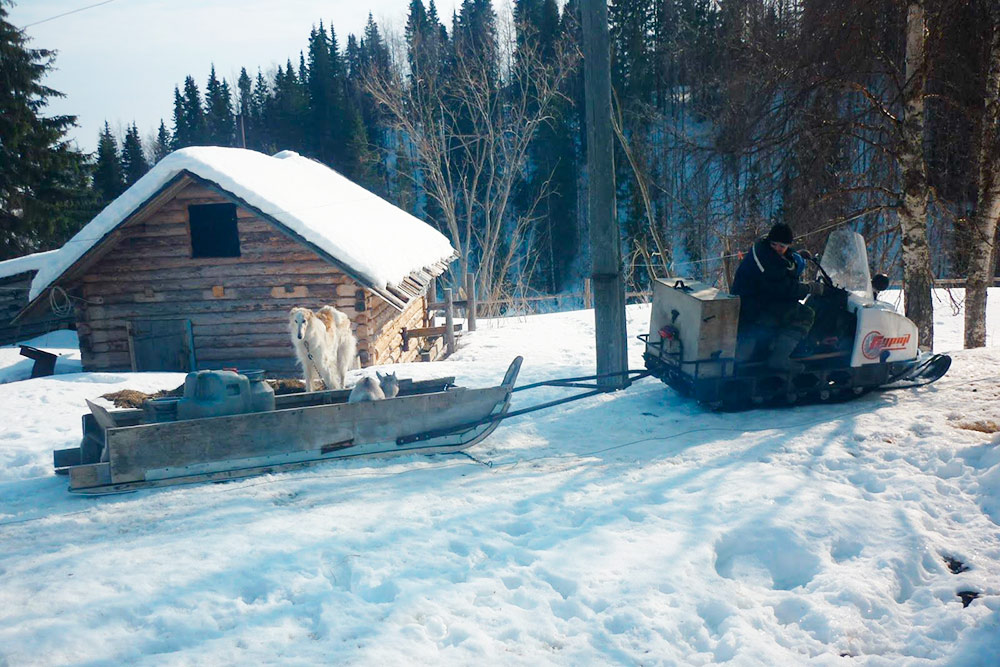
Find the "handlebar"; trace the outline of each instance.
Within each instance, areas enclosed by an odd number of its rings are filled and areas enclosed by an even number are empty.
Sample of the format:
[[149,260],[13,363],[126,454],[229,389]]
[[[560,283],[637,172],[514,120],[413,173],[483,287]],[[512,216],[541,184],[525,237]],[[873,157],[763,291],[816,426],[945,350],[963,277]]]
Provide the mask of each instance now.
[[808,261],[814,264],[818,269],[821,275],[821,282],[827,287],[833,289],[839,289],[834,284],[832,279],[820,263],[818,259],[808,252],[803,257]]

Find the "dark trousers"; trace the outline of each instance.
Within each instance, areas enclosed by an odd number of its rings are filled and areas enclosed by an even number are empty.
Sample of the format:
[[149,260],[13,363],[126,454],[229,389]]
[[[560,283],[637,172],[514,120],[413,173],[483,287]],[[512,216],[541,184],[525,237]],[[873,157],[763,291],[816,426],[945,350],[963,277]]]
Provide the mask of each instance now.
[[741,329],[769,329],[777,333],[786,332],[803,337],[807,335],[813,324],[815,317],[814,311],[809,307],[796,301],[789,303],[774,303],[762,304],[757,315],[752,322],[741,323]]

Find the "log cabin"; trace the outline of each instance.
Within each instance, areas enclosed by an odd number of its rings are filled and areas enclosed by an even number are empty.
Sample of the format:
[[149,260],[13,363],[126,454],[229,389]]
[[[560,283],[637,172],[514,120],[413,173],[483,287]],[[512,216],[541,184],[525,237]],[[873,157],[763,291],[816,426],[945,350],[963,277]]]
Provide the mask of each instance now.
[[48,307],[40,307],[35,310],[35,318],[22,318],[14,325],[13,320],[28,303],[28,296],[32,279],[43,264],[55,255],[57,251],[45,251],[0,262],[0,345],[23,341],[29,338],[58,329],[69,328],[72,324],[72,317],[67,317],[60,308],[69,306],[63,300],[57,303],[59,314],[54,314]]
[[401,329],[426,326],[427,288],[457,255],[448,240],[435,229],[318,162],[288,151],[271,156],[244,149],[193,146],[168,155],[75,235],[33,279],[29,303],[19,318],[38,308],[52,289],[60,288],[73,299],[83,367],[85,371],[186,370],[229,367],[263,369],[274,377],[298,373],[288,331],[288,311],[297,305],[315,309],[329,303],[350,316],[362,366],[412,361],[423,351],[417,346],[403,344]]

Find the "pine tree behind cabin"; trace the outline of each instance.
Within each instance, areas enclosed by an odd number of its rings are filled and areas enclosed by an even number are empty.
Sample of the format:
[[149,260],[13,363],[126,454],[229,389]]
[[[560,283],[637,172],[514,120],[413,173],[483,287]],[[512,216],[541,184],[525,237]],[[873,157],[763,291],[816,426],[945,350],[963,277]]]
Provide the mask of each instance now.
[[205,139],[209,145],[228,147],[233,146],[236,132],[231,93],[228,83],[217,79],[213,63],[206,87],[205,106]]
[[174,126],[172,148],[175,150],[190,146],[205,145],[206,141],[205,115],[203,110],[200,92],[194,79],[189,74],[184,81],[183,94],[175,86],[174,97]]
[[158,162],[171,152],[172,139],[170,134],[165,125],[164,121],[161,119],[159,127],[152,148],[152,156],[154,164]]
[[308,128],[309,142],[312,147],[309,155],[327,164],[335,164],[335,145],[336,126],[341,120],[342,106],[338,88],[342,82],[337,80],[335,68],[336,58],[335,47],[331,52],[331,39],[321,21],[318,29],[314,28],[310,32],[308,48],[308,63],[307,74],[303,82],[308,98]]
[[181,142],[187,138],[188,134],[185,129],[184,106],[183,98],[178,87],[175,86],[174,91],[173,114],[173,129],[170,147],[171,151],[182,147]]
[[361,42],[361,67],[375,67],[383,71],[388,69],[390,65],[390,56],[388,48],[380,33],[370,11]]
[[273,140],[275,151],[289,147],[298,147],[305,148],[307,144],[307,133],[303,130],[307,125],[308,103],[307,93],[290,60],[288,60],[284,68],[279,66],[274,80],[273,93],[268,106],[267,115],[273,129]]
[[120,195],[125,189],[121,158],[117,142],[106,121],[104,128],[99,137],[93,180],[93,190],[101,206],[105,206]]
[[29,49],[23,32],[7,21],[6,3],[0,2],[0,68],[3,84],[0,88],[0,260],[58,246],[78,229],[92,214],[92,205],[87,187],[88,170],[85,155],[69,147],[66,134],[75,122],[75,116],[43,116],[49,98],[63,96],[58,92],[43,85],[42,80],[53,65],[54,52],[43,49]]
[[137,127],[134,121],[127,131],[123,144],[121,157],[122,171],[124,179],[124,186],[128,188],[142,177],[149,170],[150,166],[145,156]]
[[236,112],[236,137],[235,146],[244,148],[248,146],[247,140],[248,132],[252,135],[254,130],[251,113],[253,102],[252,88],[253,84],[244,66],[241,70],[237,83],[236,100],[235,108]]
[[[533,286],[545,293],[557,293],[569,284],[571,266],[581,248],[577,220],[577,180],[578,162],[574,142],[573,112],[570,93],[571,81],[566,81],[563,92],[565,99],[555,99],[548,120],[541,124],[529,150],[530,162],[533,168],[527,171],[517,190],[517,204],[523,212],[535,207],[532,234],[533,251],[538,258],[532,280]],[[519,61],[540,54],[545,62],[551,62],[556,57],[560,40],[572,40],[569,24],[562,22],[556,0],[518,0],[514,6],[516,37],[515,59]],[[539,201],[533,201],[539,192],[543,193]],[[529,78],[525,85],[533,85]]]
[[248,119],[252,130],[248,130],[247,141],[247,147],[266,152],[273,152],[274,142],[272,138],[273,134],[268,125],[266,119],[267,110],[270,103],[270,86],[259,68],[254,82]]

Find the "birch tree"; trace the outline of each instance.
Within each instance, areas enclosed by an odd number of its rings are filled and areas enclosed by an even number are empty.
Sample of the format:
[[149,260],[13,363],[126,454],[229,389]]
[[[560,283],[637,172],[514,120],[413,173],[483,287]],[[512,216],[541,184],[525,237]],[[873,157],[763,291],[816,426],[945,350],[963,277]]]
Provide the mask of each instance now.
[[439,68],[426,66],[407,77],[399,61],[386,72],[370,71],[364,84],[410,151],[419,186],[431,202],[440,226],[459,253],[459,275],[454,276],[456,284],[465,285],[465,274],[475,267],[478,293],[485,302],[505,297],[518,280],[515,270],[520,262],[530,264],[526,239],[536,216],[535,209],[547,191],[536,192],[530,205],[516,213],[513,192],[527,168],[529,145],[541,126],[550,120],[553,103],[562,96],[563,83],[576,66],[576,49],[561,43],[555,55],[545,58],[536,50],[521,46],[517,58],[512,58],[513,34],[500,39],[505,61],[501,67],[491,49],[456,49],[446,77]]
[[983,113],[981,120],[978,165],[978,196],[971,229],[972,245],[970,249],[965,298],[965,348],[983,347],[986,343],[986,322],[987,289],[992,283],[996,255],[995,242],[998,219],[1000,215],[1000,10],[994,7],[991,13],[993,28],[989,55]]
[[919,0],[909,2],[906,25],[905,80],[903,91],[904,117],[902,125],[902,144],[899,157],[902,175],[903,196],[898,215],[901,237],[906,316],[914,322],[918,329],[918,344],[930,348],[933,343],[933,314],[932,291],[933,281],[927,235],[928,186],[923,147],[926,70],[926,22],[923,1]]

